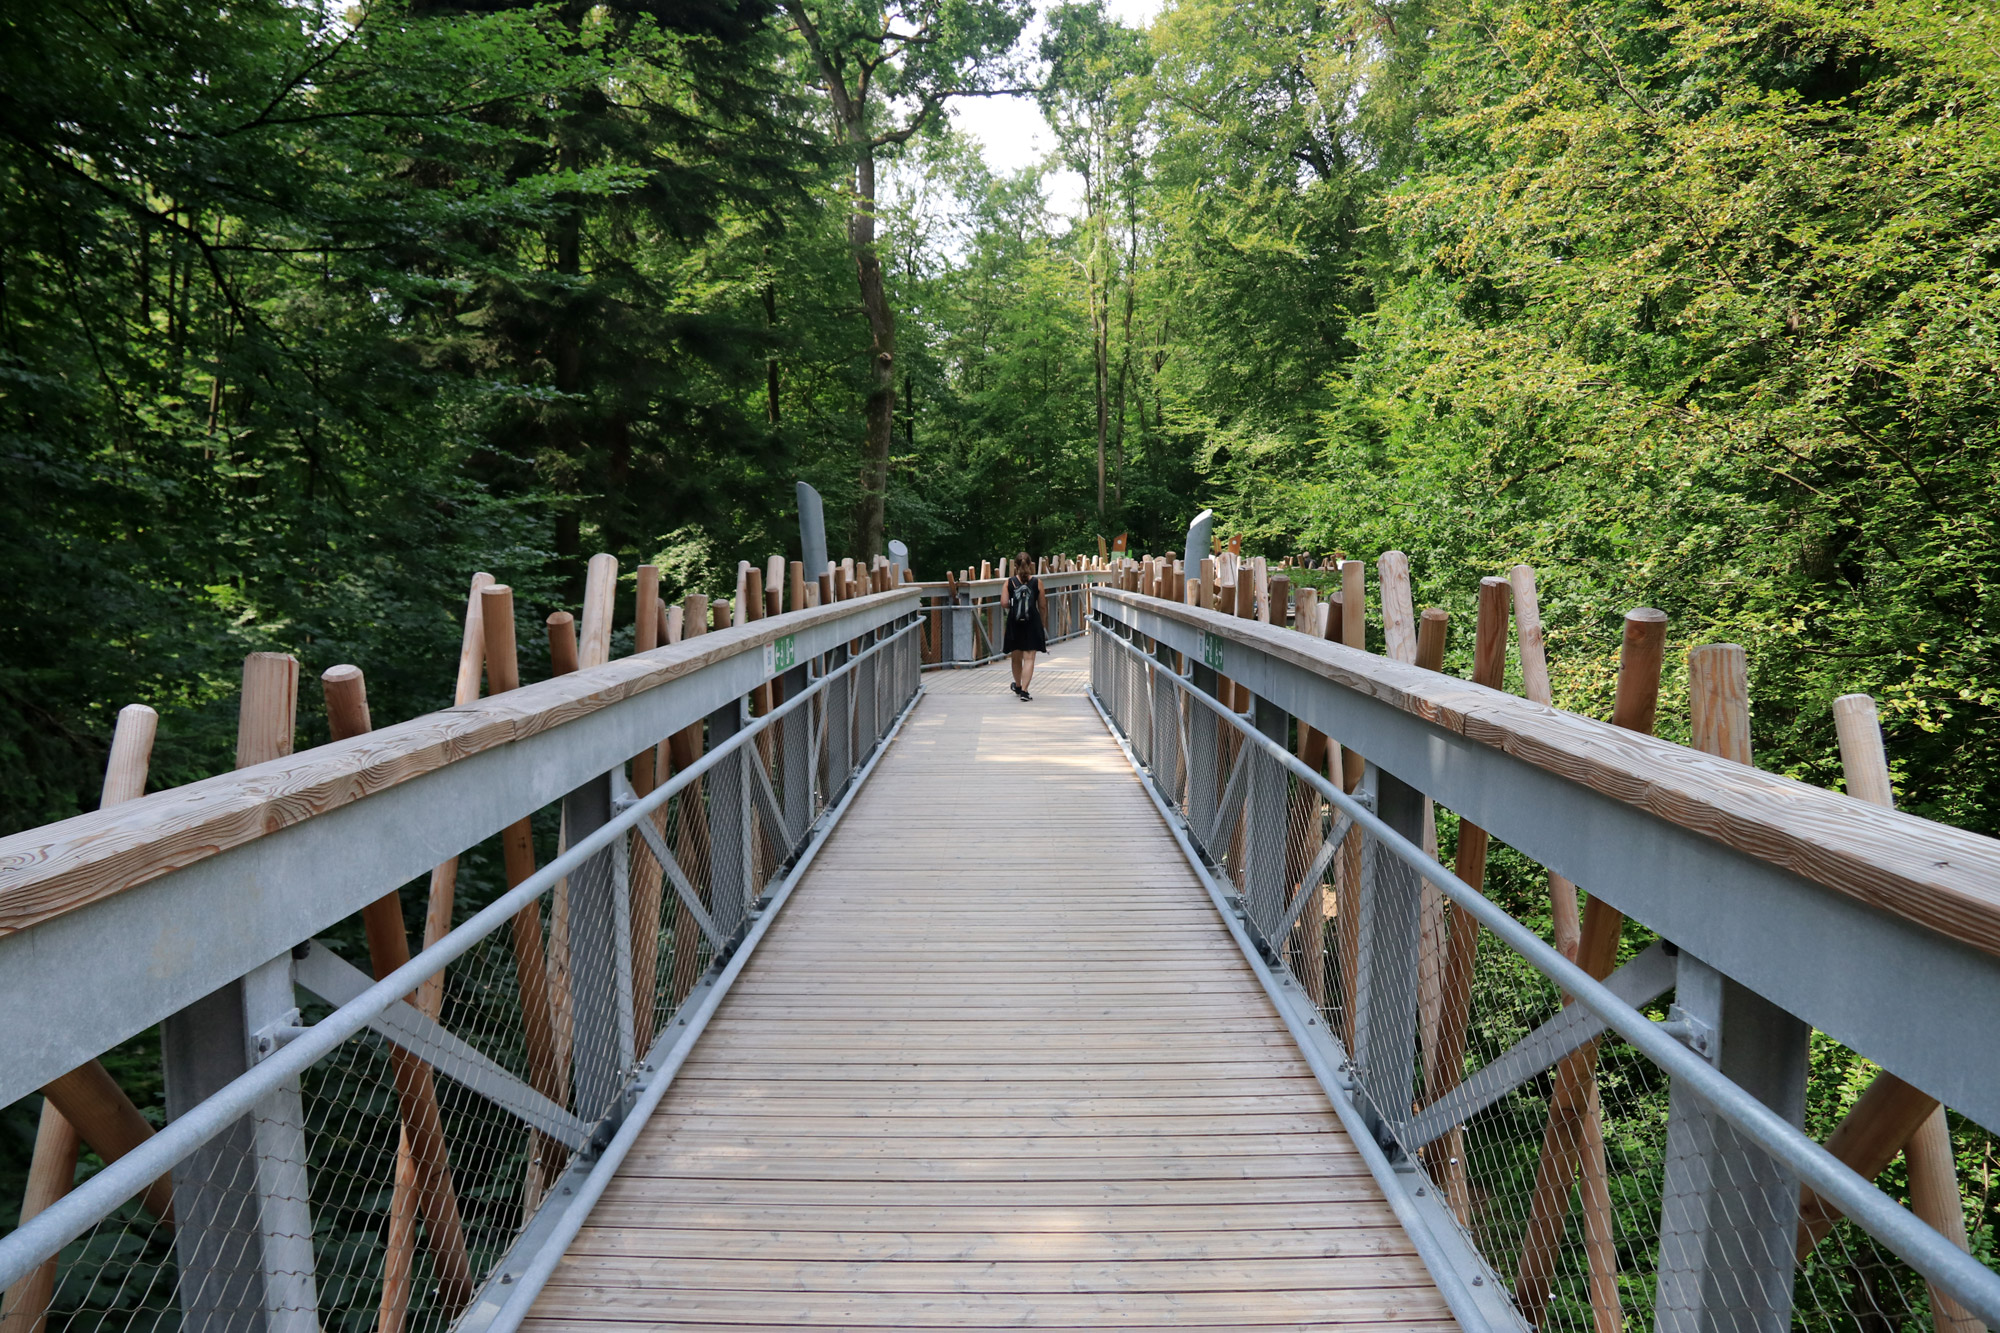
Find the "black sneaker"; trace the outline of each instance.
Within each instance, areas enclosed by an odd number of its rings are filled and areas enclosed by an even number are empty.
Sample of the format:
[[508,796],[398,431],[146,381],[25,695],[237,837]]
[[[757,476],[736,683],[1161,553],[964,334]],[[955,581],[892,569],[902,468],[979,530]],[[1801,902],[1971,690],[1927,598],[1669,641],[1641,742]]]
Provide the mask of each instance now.
[[1023,701],[1032,701],[1032,696],[1030,692],[1025,689],[1020,689],[1017,696]]
[[1010,681],[1010,690],[1018,696],[1025,693],[1020,685],[1017,681]]

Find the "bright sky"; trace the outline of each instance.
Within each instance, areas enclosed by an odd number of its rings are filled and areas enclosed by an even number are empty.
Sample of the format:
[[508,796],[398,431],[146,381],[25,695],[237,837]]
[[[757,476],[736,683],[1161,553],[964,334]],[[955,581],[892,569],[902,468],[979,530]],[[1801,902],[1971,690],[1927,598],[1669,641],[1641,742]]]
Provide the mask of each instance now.
[[[1037,163],[1054,148],[1054,136],[1032,98],[1020,97],[962,98],[950,104],[953,127],[979,140],[986,165],[999,175],[1014,172]],[[1047,179],[1050,207],[1058,213],[1069,213],[1081,204],[1081,179],[1069,171],[1059,171]],[[1107,0],[1106,11],[1115,19],[1131,27],[1147,25],[1162,7],[1162,0]],[[1021,41],[1031,50],[1040,40],[1043,25],[1038,17]]]

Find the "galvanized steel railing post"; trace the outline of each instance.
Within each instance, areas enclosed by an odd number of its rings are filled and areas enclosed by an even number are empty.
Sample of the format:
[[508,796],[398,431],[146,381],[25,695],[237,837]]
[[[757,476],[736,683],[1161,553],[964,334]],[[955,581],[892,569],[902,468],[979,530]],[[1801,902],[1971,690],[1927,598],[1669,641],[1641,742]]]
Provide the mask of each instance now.
[[1180,794],[1175,768],[1179,752],[1178,737],[1179,705],[1175,674],[1174,653],[1165,644],[1155,641],[1153,655],[1151,713],[1151,740],[1149,761],[1152,768],[1155,785],[1172,800]]
[[[747,769],[754,746],[742,745],[709,774],[708,813],[711,842],[711,911],[719,929],[732,940],[739,932],[756,892],[752,883],[754,864]],[[715,750],[744,726],[744,701],[738,697],[711,713],[707,720],[709,748]]]
[[[813,819],[816,776],[811,751],[811,707],[800,707],[785,715],[778,724],[784,789],[781,796],[787,841],[794,846],[803,838]],[[809,686],[808,667],[802,663],[782,673],[781,679],[784,699],[790,700],[801,696]]]
[[[1377,838],[1364,839],[1359,910],[1354,1055],[1360,1084],[1366,1094],[1363,1109],[1385,1148],[1390,1146],[1389,1124],[1406,1116],[1413,1101],[1417,1025],[1421,891],[1417,876],[1400,860],[1379,847]],[[1371,764],[1363,782],[1374,791],[1376,813],[1393,831],[1411,843],[1422,847],[1425,803],[1421,792]]]
[[[1248,765],[1246,810],[1244,899],[1246,910],[1261,932],[1269,932],[1281,918],[1286,901],[1285,865],[1289,806],[1289,777],[1281,765],[1260,747],[1244,757]],[[1262,696],[1253,696],[1253,725],[1258,732],[1283,748],[1289,739],[1290,716]],[[1281,947],[1281,940],[1265,939],[1273,953]]]
[[[179,1298],[188,1333],[317,1333],[318,1319],[303,1110],[298,1080],[292,1078],[261,1100],[251,1114],[189,1155],[172,1171]],[[161,1028],[168,1119],[178,1118],[257,1064],[299,1020],[292,979],[293,958],[287,953],[167,1018]]]
[[[1656,1308],[1657,1333],[1783,1333],[1791,1324],[1800,1188],[1798,1177],[1744,1137],[1706,1103],[1677,1082],[1670,1089]],[[1712,1065],[1795,1127],[1803,1127],[1809,1056],[1810,1026],[1684,951],[1677,962],[1674,1013],[1684,1041]]]
[[[569,876],[567,918],[576,1109],[588,1123],[613,1115],[632,1045],[628,952],[625,984],[620,984],[618,960],[621,949],[629,949],[629,930],[621,930],[619,860],[613,848],[606,847]],[[572,791],[563,801],[564,829],[572,845],[593,834],[613,817],[611,775],[607,772]]]
[[[1223,721],[1207,708],[1190,703],[1189,714],[1187,821],[1190,833],[1204,849],[1213,854],[1207,845],[1214,835],[1214,825],[1221,793],[1221,775],[1218,770]],[[1192,687],[1213,698],[1220,698],[1218,674],[1211,666],[1197,660],[1192,667]]]
[[[827,799],[832,802],[843,791],[854,766],[853,733],[853,671],[833,677],[826,687],[824,699],[828,785]],[[829,655],[829,670],[836,670],[848,661],[848,649],[842,644]]]

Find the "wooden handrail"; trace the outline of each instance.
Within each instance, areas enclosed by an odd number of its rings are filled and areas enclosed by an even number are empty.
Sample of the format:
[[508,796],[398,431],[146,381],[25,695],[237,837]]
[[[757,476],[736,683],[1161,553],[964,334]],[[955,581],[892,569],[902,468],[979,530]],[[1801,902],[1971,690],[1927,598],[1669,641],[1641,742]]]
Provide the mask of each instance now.
[[1868,905],[1904,918],[2000,957],[2000,841],[1896,811],[1488,688],[1291,631],[1117,590],[1100,589],[1098,594],[1257,650],[1370,698]]
[[12,934],[485,751],[550,730],[795,632],[912,594],[906,584],[895,591],[786,614],[691,639],[329,744],[0,839],[0,936]]

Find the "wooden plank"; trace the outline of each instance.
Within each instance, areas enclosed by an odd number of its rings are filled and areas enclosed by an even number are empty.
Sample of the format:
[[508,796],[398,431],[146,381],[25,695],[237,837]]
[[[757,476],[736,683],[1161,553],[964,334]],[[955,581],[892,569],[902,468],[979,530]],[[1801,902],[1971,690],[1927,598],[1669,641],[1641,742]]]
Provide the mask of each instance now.
[[1260,1258],[1212,1259],[1197,1265],[1151,1261],[1014,1261],[989,1274],[969,1272],[966,1263],[951,1261],[823,1261],[663,1256],[570,1255],[563,1260],[550,1285],[673,1292],[692,1289],[752,1291],[963,1294],[970,1290],[1000,1293],[1041,1293],[1360,1290],[1401,1284],[1404,1266],[1396,1256],[1365,1255],[1335,1269],[1328,1285],[1329,1267],[1317,1258]]
[[[597,1319],[654,1318],[665,1300],[678,1317],[748,1317],[803,1326],[877,1321],[909,1328],[987,1328],[998,1322],[1088,1323],[1107,1328],[1223,1319],[1249,1323],[1265,1318],[1293,1321],[1403,1318],[1412,1315],[1436,1318],[1447,1313],[1435,1293],[1401,1286],[1340,1290],[1194,1292],[1040,1293],[1011,1302],[972,1295],[930,1295],[915,1293],[794,1294],[687,1288],[669,1291],[596,1285],[550,1285],[535,1308],[551,1315],[582,1315]],[[996,1302],[1004,1311],[1011,1303],[1019,1311],[1012,1318],[997,1317]]]
[[[921,1232],[841,1232],[779,1229],[739,1230],[637,1227],[614,1232],[588,1231],[570,1248],[571,1255],[635,1255],[745,1257],[793,1260],[1015,1262],[1046,1257],[1049,1243],[1045,1231],[1009,1231],[993,1233]],[[1357,1255],[1415,1256],[1407,1234],[1391,1220],[1390,1224],[1262,1230],[1083,1232],[1065,1243],[1065,1253],[1074,1261],[1165,1261],[1193,1263],[1214,1259],[1308,1257],[1323,1259]]]

